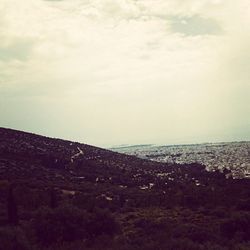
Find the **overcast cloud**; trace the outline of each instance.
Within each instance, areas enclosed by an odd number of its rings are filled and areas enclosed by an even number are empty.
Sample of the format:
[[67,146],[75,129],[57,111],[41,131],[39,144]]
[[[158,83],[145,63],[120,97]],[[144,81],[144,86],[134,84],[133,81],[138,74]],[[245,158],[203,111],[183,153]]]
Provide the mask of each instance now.
[[153,143],[163,144],[242,140],[250,140],[250,4],[248,0],[79,0],[0,0],[0,126],[15,128],[51,136],[64,138],[102,146],[122,144]]

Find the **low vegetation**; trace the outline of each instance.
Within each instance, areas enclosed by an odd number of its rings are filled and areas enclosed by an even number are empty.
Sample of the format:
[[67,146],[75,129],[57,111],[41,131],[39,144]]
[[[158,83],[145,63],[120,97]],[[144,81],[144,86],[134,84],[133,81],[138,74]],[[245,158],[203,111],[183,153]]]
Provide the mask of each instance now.
[[245,250],[250,249],[250,181],[245,179],[238,180],[225,178],[225,173],[215,171],[210,173],[205,170],[204,166],[198,164],[186,165],[169,165],[145,160],[78,143],[48,138],[27,133],[5,129],[0,130],[0,250],[71,250],[75,249],[106,250],[156,250]]

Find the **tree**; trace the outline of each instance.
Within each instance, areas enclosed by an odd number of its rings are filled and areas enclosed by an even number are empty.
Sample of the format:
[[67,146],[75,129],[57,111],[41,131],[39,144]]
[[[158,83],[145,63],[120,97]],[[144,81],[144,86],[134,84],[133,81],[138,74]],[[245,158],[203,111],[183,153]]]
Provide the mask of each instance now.
[[10,185],[8,192],[8,196],[7,201],[8,205],[8,220],[9,224],[14,225],[18,225],[19,220],[18,219],[18,214],[16,201],[14,195],[14,190],[13,185]]
[[50,208],[55,209],[58,205],[57,197],[56,192],[57,191],[53,188],[52,187],[49,191],[50,199]]

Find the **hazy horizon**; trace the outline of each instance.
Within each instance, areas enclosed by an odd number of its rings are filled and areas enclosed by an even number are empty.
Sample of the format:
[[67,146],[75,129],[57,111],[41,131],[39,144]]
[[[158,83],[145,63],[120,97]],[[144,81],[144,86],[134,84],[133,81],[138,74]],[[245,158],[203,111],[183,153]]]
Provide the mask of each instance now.
[[[158,147],[165,146],[178,146],[193,145],[212,144],[235,143],[250,142],[250,140],[231,140],[225,141],[215,140],[213,141],[202,141],[180,142],[172,143],[168,142],[164,143],[149,143],[145,144],[141,143],[127,144],[98,144],[100,145],[93,144],[89,144],[89,145],[106,148],[107,149],[111,149],[133,147],[143,147],[143,146],[147,147],[151,146],[155,147],[160,146]],[[15,130],[17,131],[31,133],[36,135],[48,137],[54,139],[60,139],[79,143],[88,144],[85,140],[81,141],[76,138],[77,139],[66,137],[56,137],[52,135],[47,134],[43,134],[32,131],[26,130],[20,130],[16,128],[8,127],[0,127],[1,128]]]
[[0,8],[0,127],[7,127],[48,136],[66,139],[99,146],[108,147],[123,144],[186,144],[210,142],[250,141],[250,135],[250,3],[246,0],[233,1],[213,0],[37,0],[1,0]]

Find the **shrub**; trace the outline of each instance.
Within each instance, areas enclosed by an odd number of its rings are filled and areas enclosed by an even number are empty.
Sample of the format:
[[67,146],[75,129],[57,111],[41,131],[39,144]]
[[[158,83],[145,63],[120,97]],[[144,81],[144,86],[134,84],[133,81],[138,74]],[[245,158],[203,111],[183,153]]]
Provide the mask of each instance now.
[[72,241],[80,239],[86,238],[86,226],[89,222],[89,216],[84,210],[80,210],[75,207],[69,205],[65,205],[57,208],[53,210],[46,207],[41,208],[38,212],[34,221],[34,227],[36,235],[38,239],[42,244],[47,245],[61,241]]
[[0,246],[0,250],[28,250],[30,249],[30,245],[22,229],[18,227],[3,227],[5,228],[0,228],[0,242],[1,242]]
[[120,227],[119,226],[119,225],[111,214],[108,210],[95,209],[93,213],[91,215],[91,221],[89,222],[87,230],[91,238],[94,237],[99,236],[103,234],[109,235],[110,236],[114,236],[115,233],[119,232]]
[[214,240],[214,235],[209,229],[205,228],[192,224],[183,224],[185,225],[180,225],[174,229],[173,236],[175,238],[187,238],[195,242],[202,243],[212,240]]
[[94,238],[101,235],[105,235],[112,236],[118,231],[119,227],[115,220],[109,212],[104,210],[97,210],[92,213],[89,213],[85,210],[81,210],[78,208],[71,205],[64,205],[52,210],[48,207],[44,207],[37,212],[33,225],[37,239],[43,245],[49,245],[54,244],[60,242],[70,242],[78,240],[89,240],[93,241]]
[[220,227],[222,235],[225,237],[230,239],[240,235],[243,240],[248,241],[250,240],[250,214],[248,213],[241,213],[239,214],[235,214],[232,218],[225,220],[222,222]]

